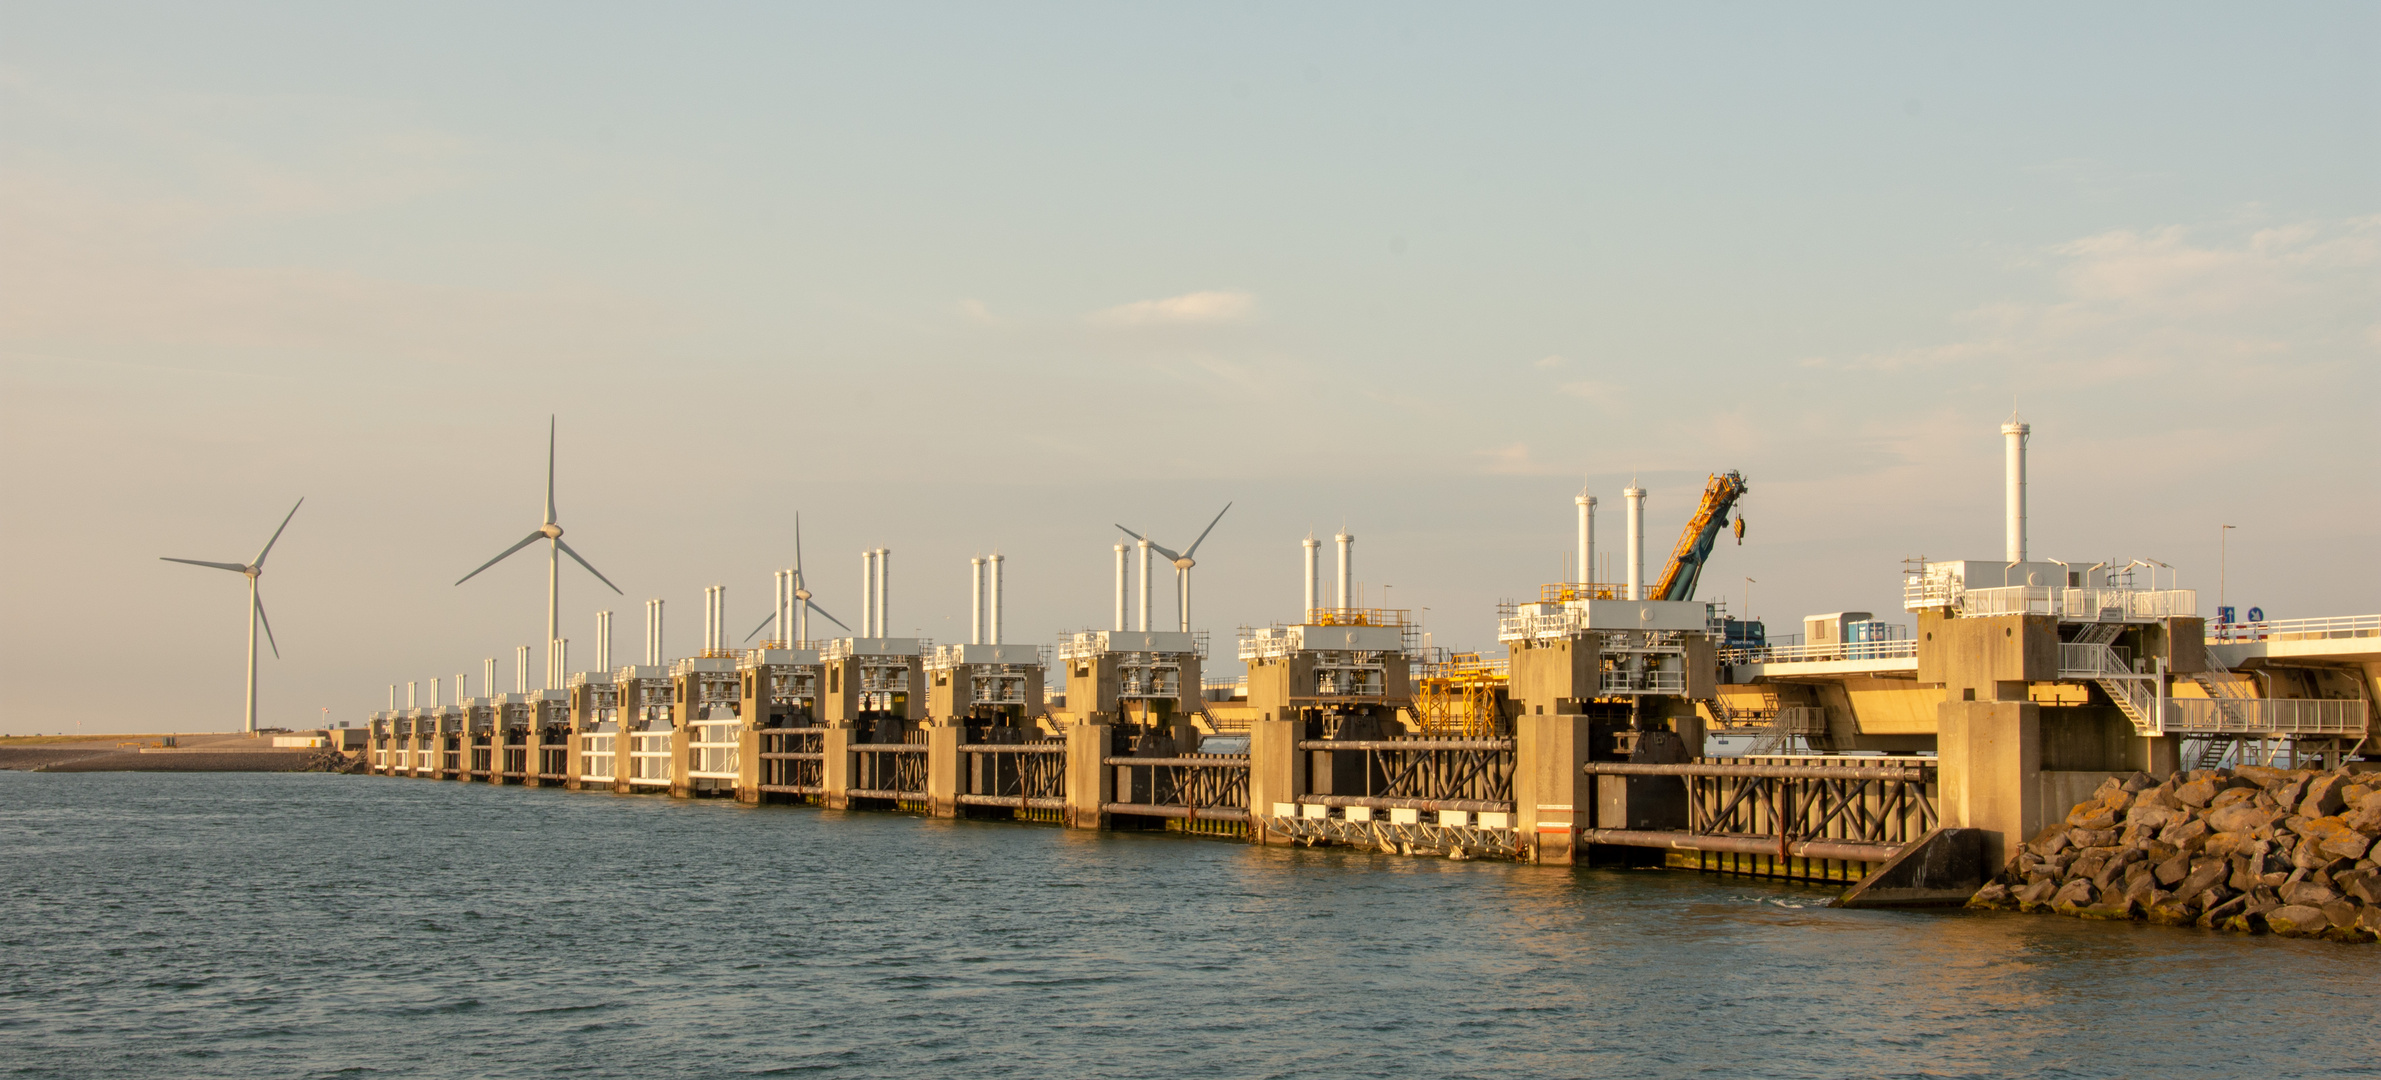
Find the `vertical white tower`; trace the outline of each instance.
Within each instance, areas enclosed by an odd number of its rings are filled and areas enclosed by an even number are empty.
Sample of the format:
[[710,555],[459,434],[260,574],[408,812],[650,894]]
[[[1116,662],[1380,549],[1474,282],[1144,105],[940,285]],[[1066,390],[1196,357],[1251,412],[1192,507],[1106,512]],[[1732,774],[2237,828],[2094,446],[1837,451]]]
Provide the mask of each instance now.
[[466,673],[458,673],[456,680],[457,691],[456,695],[456,702],[458,706],[463,705],[469,697]]
[[526,694],[528,690],[529,656],[531,651],[529,646],[517,646],[516,659],[516,694]]
[[440,678],[434,677],[430,682],[430,707],[434,709],[441,707],[442,703],[442,682]]
[[1647,491],[1633,485],[1624,490],[1627,511],[1627,556],[1628,560],[1627,597],[1632,600],[1646,600],[1644,577],[1643,504]]
[[1338,552],[1338,567],[1336,607],[1345,611],[1353,606],[1352,585],[1352,534],[1342,532],[1335,535]]
[[1002,643],[1001,607],[1001,595],[1003,564],[1005,557],[996,551],[988,559],[988,618],[987,631],[988,643],[996,645]]
[[876,637],[889,637],[889,578],[890,550],[877,548],[877,593],[875,601]]
[[1302,541],[1304,565],[1304,605],[1301,616],[1301,621],[1313,619],[1312,613],[1318,608],[1319,570],[1319,552],[1320,542],[1311,536]]
[[985,590],[985,560],[980,557],[971,557],[971,615],[970,644],[983,644]]
[[596,661],[593,670],[602,671],[609,671],[611,667],[612,619],[612,611],[606,610],[597,612]]
[[2006,492],[2005,553],[2007,562],[2022,563],[2027,559],[2027,520],[2026,493],[2027,443],[2031,427],[2013,412],[2011,419],[2000,427],[2005,441],[2005,476]]
[[418,707],[417,692],[417,683],[409,680],[406,684],[406,692],[407,708],[412,709]]
[[876,638],[876,551],[873,546],[860,552],[860,635],[864,638]]
[[496,683],[496,660],[492,657],[483,659],[483,680],[485,695],[492,698],[498,694],[494,689]]
[[1582,583],[1594,581],[1594,512],[1598,501],[1584,488],[1575,499],[1577,510],[1577,530],[1575,579]]
[[664,622],[665,612],[664,601],[657,598],[648,600],[646,604],[645,646],[643,665],[658,666],[663,662],[665,629]]
[[1151,598],[1151,543],[1146,539],[1140,539],[1137,544],[1139,557],[1138,606],[1137,630],[1145,632],[1150,630]]
[[1118,542],[1114,545],[1115,563],[1115,578],[1113,630],[1122,631],[1127,630],[1128,592],[1128,569],[1127,546]]

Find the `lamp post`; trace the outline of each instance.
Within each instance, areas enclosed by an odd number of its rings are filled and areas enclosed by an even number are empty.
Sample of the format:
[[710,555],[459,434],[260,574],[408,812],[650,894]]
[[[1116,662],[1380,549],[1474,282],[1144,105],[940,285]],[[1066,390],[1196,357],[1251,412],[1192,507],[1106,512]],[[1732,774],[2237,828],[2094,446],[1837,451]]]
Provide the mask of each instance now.
[[2225,613],[2226,591],[2228,583],[2228,534],[2236,527],[2227,523],[2220,527],[2220,566],[2219,589],[2219,615]]

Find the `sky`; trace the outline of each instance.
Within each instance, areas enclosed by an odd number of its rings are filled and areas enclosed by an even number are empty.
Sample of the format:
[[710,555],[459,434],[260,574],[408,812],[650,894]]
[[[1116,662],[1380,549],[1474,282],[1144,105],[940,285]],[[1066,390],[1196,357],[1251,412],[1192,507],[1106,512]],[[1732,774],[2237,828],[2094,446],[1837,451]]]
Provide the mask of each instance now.
[[569,541],[624,592],[565,565],[560,617],[575,669],[592,661],[595,611],[615,611],[614,660],[634,659],[645,599],[665,599],[672,655],[697,647],[704,586],[724,585],[731,638],[762,619],[800,517],[805,574],[824,609],[855,622],[862,548],[892,549],[890,629],[950,643],[967,637],[969,556],[1005,554],[1007,639],[1041,643],[1107,622],[1118,522],[1178,548],[1231,503],[1197,558],[1193,614],[1228,677],[1235,629],[1298,617],[1301,539],[1351,531],[1364,602],[1413,610],[1441,647],[1495,652],[1495,605],[1564,578],[1578,491],[1599,496],[1599,549],[1620,562],[1622,487],[1648,489],[1646,547],[1658,566],[1711,471],[1744,472],[1746,537],[1714,553],[1700,594],[1791,632],[1805,614],[1862,609],[1899,622],[1902,560],[2001,555],[2000,423],[2015,409],[2032,424],[2032,552],[2069,561],[2159,559],[2201,597],[2280,618],[2380,613],[2381,6],[2349,5],[615,5],[10,4],[0,9],[0,546],[0,733],[229,730],[242,713],[245,584],[161,556],[246,563],[302,495],[261,583],[280,656],[261,662],[260,723],[361,722],[400,683],[479,670],[544,637],[544,568],[535,550],[453,584],[540,523],[548,417],[558,425],[557,508]]

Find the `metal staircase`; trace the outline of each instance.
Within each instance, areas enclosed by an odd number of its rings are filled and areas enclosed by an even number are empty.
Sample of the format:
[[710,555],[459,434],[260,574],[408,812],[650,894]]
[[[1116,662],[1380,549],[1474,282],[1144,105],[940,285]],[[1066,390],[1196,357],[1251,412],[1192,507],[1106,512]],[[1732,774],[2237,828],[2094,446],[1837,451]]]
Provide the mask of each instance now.
[[2095,622],[2084,626],[2074,641],[2062,643],[2060,665],[2062,678],[2088,679],[2096,683],[2130,720],[2139,734],[2150,735],[2162,734],[2163,727],[2156,715],[2158,696],[2151,679],[2136,673],[2123,656],[2109,645],[2126,629],[2123,624],[2115,622]]
[[[2239,703],[2255,700],[2259,697],[2254,679],[2224,667],[2210,655],[2204,670],[2189,675],[2213,703],[2218,714],[2245,727],[2249,708]],[[2212,735],[2203,741],[2194,768],[2210,770],[2221,767],[2238,748],[2239,739]]]

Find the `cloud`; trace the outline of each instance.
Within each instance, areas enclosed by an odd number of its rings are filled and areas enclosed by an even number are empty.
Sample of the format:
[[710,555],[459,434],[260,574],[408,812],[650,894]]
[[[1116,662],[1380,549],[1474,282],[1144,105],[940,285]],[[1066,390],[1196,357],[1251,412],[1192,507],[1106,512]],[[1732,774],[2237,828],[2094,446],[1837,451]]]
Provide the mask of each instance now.
[[1547,471],[1533,460],[1526,444],[1517,442],[1505,446],[1486,450],[1473,451],[1474,456],[1486,458],[1485,468],[1489,473],[1518,475],[1537,474]]
[[1138,301],[1105,309],[1090,316],[1091,321],[1119,325],[1153,325],[1239,322],[1254,313],[1255,297],[1247,292],[1226,290],[1194,292],[1163,299]]
[[2055,371],[2069,383],[2100,383],[2146,376],[2176,376],[2307,359],[2337,364],[2343,352],[2370,352],[2381,338],[2374,270],[2381,267],[2381,216],[2267,227],[2229,241],[2206,241],[2184,226],[2107,231],[2048,247],[2040,252],[2055,299],[2035,302],[2003,301],[1973,307],[1952,320],[1962,333],[1953,340],[1848,357],[1811,357],[1800,362],[1807,368],[1887,373],[1985,364]]
[[1550,355],[1535,362],[1535,366],[1540,369],[1552,369],[1562,367],[1566,362],[1561,355]]

